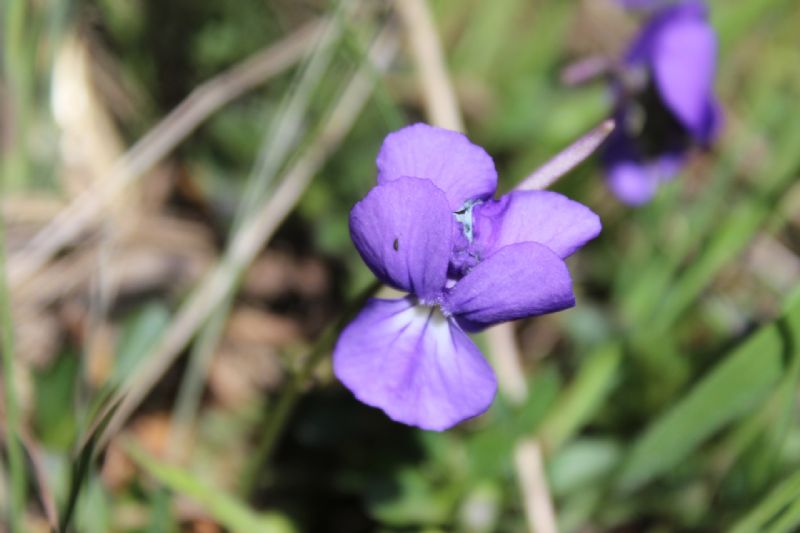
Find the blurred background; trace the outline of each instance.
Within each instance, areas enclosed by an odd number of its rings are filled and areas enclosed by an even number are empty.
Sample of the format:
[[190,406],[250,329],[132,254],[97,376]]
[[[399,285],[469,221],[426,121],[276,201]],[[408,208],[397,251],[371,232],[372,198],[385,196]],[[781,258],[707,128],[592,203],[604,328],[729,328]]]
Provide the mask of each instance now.
[[[423,69],[413,52],[426,26],[388,1],[260,0],[3,0],[0,124],[5,285],[2,292],[3,383],[0,512],[7,530],[104,532],[331,531],[556,531],[577,532],[796,531],[800,520],[800,421],[797,416],[800,319],[800,186],[800,2],[789,0],[710,1],[711,20],[720,41],[716,90],[725,112],[725,131],[711,150],[694,153],[686,170],[642,209],[623,206],[607,191],[595,157],[553,186],[601,214],[604,232],[569,261],[579,303],[568,311],[516,323],[510,348],[486,333],[475,337],[507,385],[487,414],[444,433],[426,432],[397,424],[354,399],[331,374],[329,347],[312,352],[353,299],[374,280],[349,240],[348,209],[375,184],[375,155],[387,132],[429,117]],[[429,0],[430,12],[469,136],[494,156],[504,191],[612,113],[611,94],[603,78],[570,88],[560,81],[565,67],[590,55],[619,56],[642,22],[610,0]],[[509,371],[502,350],[519,353]]]

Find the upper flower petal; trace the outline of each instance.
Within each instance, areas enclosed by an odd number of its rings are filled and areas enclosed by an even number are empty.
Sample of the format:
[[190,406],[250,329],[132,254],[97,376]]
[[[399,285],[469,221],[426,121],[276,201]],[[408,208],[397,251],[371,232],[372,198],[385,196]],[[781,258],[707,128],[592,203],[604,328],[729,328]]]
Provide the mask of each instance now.
[[492,158],[480,147],[470,142],[466,136],[457,132],[418,123],[401,129],[387,136],[377,157],[378,175],[378,183],[383,184],[404,176],[429,179],[446,194],[451,211],[459,211],[468,200],[489,198],[493,195],[497,184],[497,175]]
[[693,135],[706,143],[715,131],[715,112],[713,98],[713,84],[716,61],[717,43],[714,31],[707,21],[702,9],[690,5],[677,8],[675,14],[662,26],[652,50],[652,67],[655,81],[664,102]]
[[561,258],[547,246],[533,242],[524,242],[503,247],[481,262],[455,285],[445,296],[443,309],[457,317],[460,323],[471,330],[477,330],[501,322],[563,310],[575,304],[571,278],[566,265]]
[[494,373],[475,345],[463,331],[434,308],[414,305],[411,299],[395,300],[372,299],[340,336],[333,353],[334,373],[360,401],[379,408],[396,421],[430,430],[445,430],[464,420],[482,414],[492,402],[497,388]]
[[498,200],[481,204],[474,209],[476,239],[484,243],[484,250],[487,255],[500,248],[512,244],[531,241],[545,245],[562,258],[566,258],[600,233],[601,225],[599,217],[587,207],[582,204],[569,199],[561,194],[549,191],[514,191],[502,197]]
[[646,66],[652,73],[655,85],[664,103],[687,130],[702,143],[710,142],[719,130],[720,116],[713,94],[713,83],[716,61],[716,37],[713,29],[708,22],[707,8],[704,2],[697,0],[684,0],[658,10],[643,28],[628,50],[626,61],[631,66]]
[[448,206],[445,194],[429,180],[405,177],[375,187],[353,207],[350,216],[350,229],[353,242],[366,263],[380,280],[395,287],[413,293],[423,299],[432,299],[444,288],[451,246],[453,217]]

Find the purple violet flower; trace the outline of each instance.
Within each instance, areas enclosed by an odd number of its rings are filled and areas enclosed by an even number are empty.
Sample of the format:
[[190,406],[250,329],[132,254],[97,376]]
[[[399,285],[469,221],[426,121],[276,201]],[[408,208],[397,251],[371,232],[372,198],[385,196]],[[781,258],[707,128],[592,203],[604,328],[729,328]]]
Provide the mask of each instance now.
[[563,310],[575,304],[571,279],[564,259],[600,233],[599,217],[586,207],[559,194],[547,191],[515,191],[494,200],[497,176],[492,157],[459,133],[418,123],[388,135],[377,158],[378,184],[351,210],[350,229],[353,242],[367,265],[382,282],[410,294],[402,299],[370,299],[357,317],[342,331],[333,352],[334,373],[360,401],[383,410],[393,420],[431,430],[443,430],[484,412],[493,400],[497,386],[493,370],[464,331],[476,331],[501,322]]
[[708,146],[718,134],[721,121],[720,109],[714,98],[713,90],[717,45],[715,33],[708,21],[707,8],[701,0],[686,0],[675,2],[636,0],[621,0],[624,4],[653,9],[653,14],[630,46],[615,82],[617,101],[615,117],[618,126],[607,142],[603,157],[610,186],[618,198],[631,205],[640,205],[650,200],[661,182],[672,178],[679,172],[692,145]]

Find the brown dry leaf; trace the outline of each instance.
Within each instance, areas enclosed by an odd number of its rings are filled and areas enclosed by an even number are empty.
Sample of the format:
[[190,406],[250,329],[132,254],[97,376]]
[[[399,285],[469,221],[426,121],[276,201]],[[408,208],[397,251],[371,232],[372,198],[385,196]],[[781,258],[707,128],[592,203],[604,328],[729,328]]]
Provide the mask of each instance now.
[[243,291],[249,295],[261,298],[272,298],[285,293],[287,289],[291,287],[294,263],[288,255],[280,252],[269,251],[257,258],[246,272],[242,286]]
[[221,527],[214,522],[209,519],[205,518],[200,518],[193,521],[190,527],[193,533],[218,533],[222,531]]
[[594,55],[600,55],[608,57],[618,57],[636,30],[636,22],[613,0],[582,0],[569,32],[570,38],[565,41],[572,52],[579,56]]
[[800,281],[800,257],[779,240],[767,234],[762,233],[753,241],[746,256],[748,268],[759,280],[781,294],[787,294]]
[[317,259],[309,258],[300,259],[295,258],[284,252],[269,250],[255,260],[246,273],[243,284],[243,291],[247,294],[254,297],[269,299],[291,292],[296,292],[307,297],[318,296],[325,293],[330,287],[330,277],[324,264]]
[[86,379],[92,386],[98,388],[106,382],[113,370],[117,335],[116,329],[109,322],[100,322],[92,327],[89,336],[89,340],[86,352]]
[[275,353],[266,347],[256,348],[246,348],[224,345],[214,358],[209,374],[209,386],[213,394],[221,404],[228,408],[234,409],[241,406],[249,405],[258,400],[262,395],[263,390],[275,388],[281,381],[283,376],[281,365]]
[[295,267],[292,280],[296,291],[302,295],[308,297],[314,297],[322,295],[328,291],[330,286],[330,281],[327,269],[321,261],[313,258],[307,258],[297,263]]
[[116,492],[124,489],[133,479],[136,473],[136,468],[133,462],[127,455],[119,444],[119,439],[116,438],[111,440],[107,449],[101,471],[101,477],[105,485],[112,491]]
[[61,336],[61,326],[57,318],[53,314],[42,309],[19,305],[14,308],[14,332],[16,344],[16,353],[20,360],[29,365],[39,368],[46,367],[53,359],[58,349]]
[[135,439],[141,447],[151,455],[157,458],[163,458],[165,455],[170,435],[171,427],[171,418],[169,414],[161,412],[141,416],[134,421],[131,430]]
[[[36,515],[26,514],[24,518],[24,531],[28,533],[48,533],[52,531],[52,529],[45,517]],[[5,531],[1,527],[0,531]]]
[[188,522],[188,531],[197,532],[204,532],[214,533],[221,532],[222,528],[211,519],[203,506],[188,497],[177,496],[174,501],[174,508],[176,516],[182,521]]
[[[64,200],[36,192],[26,191],[22,195],[4,191],[5,196],[0,202],[0,211],[7,225],[9,242],[13,241],[13,236],[18,229],[22,229],[25,234],[25,229],[29,227],[31,236],[46,223],[53,219],[65,206]],[[9,251],[13,252],[15,248],[9,245]]]
[[296,322],[279,315],[248,306],[240,306],[233,311],[228,321],[225,333],[225,340],[237,345],[252,345],[264,347],[282,347],[299,341],[301,337],[299,328]]
[[[14,366],[13,379],[16,390],[18,406],[23,422],[31,419],[35,405],[35,394],[33,378],[28,366],[21,364]],[[5,396],[1,382],[0,385],[0,420],[6,420]],[[2,426],[0,426],[0,436],[2,433]]]

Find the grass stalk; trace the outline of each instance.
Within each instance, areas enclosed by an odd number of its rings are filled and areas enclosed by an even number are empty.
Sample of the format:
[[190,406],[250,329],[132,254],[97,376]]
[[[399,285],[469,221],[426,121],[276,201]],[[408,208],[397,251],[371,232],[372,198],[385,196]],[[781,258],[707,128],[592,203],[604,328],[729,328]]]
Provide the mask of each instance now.
[[21,417],[15,381],[15,355],[12,309],[6,274],[6,253],[5,222],[0,216],[0,279],[0,327],[3,385],[6,418],[5,423],[5,445],[8,458],[10,489],[9,514],[9,527],[12,532],[22,531],[21,526],[26,501],[27,484],[24,453],[21,443]]

